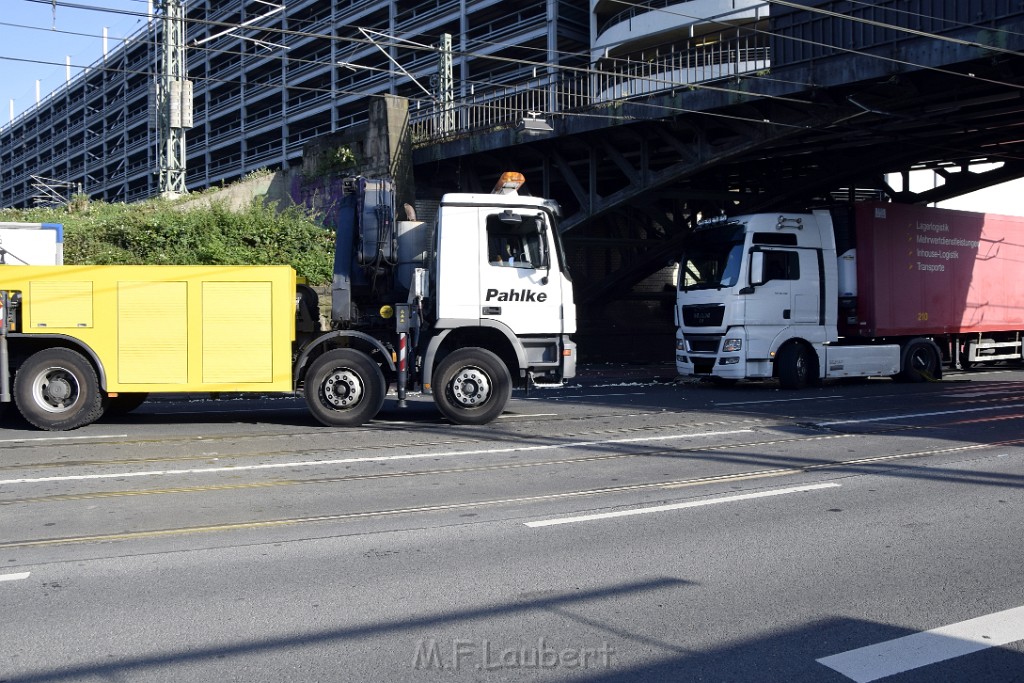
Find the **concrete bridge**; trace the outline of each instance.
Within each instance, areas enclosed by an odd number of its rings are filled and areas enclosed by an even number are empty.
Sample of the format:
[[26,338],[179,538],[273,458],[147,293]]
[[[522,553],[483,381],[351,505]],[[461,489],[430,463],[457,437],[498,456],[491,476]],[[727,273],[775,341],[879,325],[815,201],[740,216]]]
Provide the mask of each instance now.
[[[672,55],[611,75],[585,69],[557,79],[539,78],[529,88],[460,100],[442,108],[412,115],[416,186],[488,191],[490,180],[503,170],[522,170],[532,193],[556,198],[565,208],[562,228],[577,289],[583,335],[605,341],[603,354],[623,358],[671,358],[671,263],[698,216],[795,209],[868,197],[885,197],[905,203],[930,203],[1024,176],[1024,5],[1001,0],[962,2],[884,0],[876,3],[826,2],[772,2],[770,30],[709,45],[704,52]],[[907,189],[906,174],[922,168],[936,171],[942,184],[917,194]],[[527,112],[537,112],[551,130],[540,130]]]

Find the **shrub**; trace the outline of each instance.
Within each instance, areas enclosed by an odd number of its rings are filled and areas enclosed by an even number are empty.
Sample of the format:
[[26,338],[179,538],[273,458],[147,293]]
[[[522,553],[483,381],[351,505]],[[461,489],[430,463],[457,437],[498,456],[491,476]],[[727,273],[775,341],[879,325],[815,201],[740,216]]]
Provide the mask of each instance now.
[[0,221],[61,223],[64,227],[64,262],[71,265],[151,264],[196,265],[290,265],[313,285],[330,283],[333,267],[333,233],[320,225],[314,216],[296,206],[280,210],[257,199],[244,209],[235,211],[215,202],[207,207],[182,209],[176,201],[152,200],[132,205],[97,202],[77,202],[68,207],[0,210]]

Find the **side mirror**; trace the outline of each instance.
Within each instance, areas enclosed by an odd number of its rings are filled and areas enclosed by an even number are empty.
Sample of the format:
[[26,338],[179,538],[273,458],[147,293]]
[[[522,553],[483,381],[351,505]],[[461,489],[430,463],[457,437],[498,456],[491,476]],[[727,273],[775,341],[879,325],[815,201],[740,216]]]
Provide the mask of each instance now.
[[758,251],[753,251],[750,256],[750,273],[749,278],[750,284],[756,286],[764,284],[765,280],[764,275],[764,252]]

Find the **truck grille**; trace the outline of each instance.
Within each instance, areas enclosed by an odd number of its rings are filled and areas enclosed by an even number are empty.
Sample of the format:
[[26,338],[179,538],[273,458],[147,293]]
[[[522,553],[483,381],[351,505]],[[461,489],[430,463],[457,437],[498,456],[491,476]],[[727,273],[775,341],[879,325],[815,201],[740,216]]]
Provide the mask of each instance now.
[[724,318],[725,306],[720,304],[714,304],[712,305],[695,305],[683,307],[683,321],[685,326],[690,327],[712,327],[721,326]]
[[717,354],[719,350],[721,340],[721,336],[708,336],[686,335],[685,338],[687,351],[691,353],[696,353]]

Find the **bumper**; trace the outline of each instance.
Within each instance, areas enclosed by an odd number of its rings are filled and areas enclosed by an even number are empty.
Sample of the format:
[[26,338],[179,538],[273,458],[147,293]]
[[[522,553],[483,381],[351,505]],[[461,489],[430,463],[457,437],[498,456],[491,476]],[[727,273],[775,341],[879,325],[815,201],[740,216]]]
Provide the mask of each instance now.
[[562,379],[570,379],[575,377],[578,357],[577,345],[568,336],[563,336],[562,341],[563,354],[562,359]]
[[[710,345],[708,336],[701,336],[699,345],[686,342],[682,335],[678,333],[676,341],[675,361],[677,372],[680,376],[713,377],[734,380],[750,378],[770,378],[773,374],[773,365],[770,359],[751,359],[746,356],[746,340],[744,339],[740,349],[735,351],[720,351],[722,336],[714,343]],[[708,346],[714,346],[717,350],[709,350]]]

